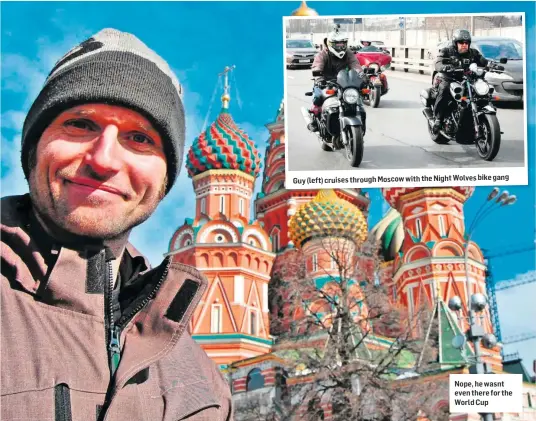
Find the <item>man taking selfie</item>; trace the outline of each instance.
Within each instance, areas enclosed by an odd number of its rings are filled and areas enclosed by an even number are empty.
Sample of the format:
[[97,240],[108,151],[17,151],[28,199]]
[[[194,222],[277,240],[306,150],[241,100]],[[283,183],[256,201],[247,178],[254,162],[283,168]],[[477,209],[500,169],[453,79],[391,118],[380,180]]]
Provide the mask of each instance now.
[[2,420],[197,420],[233,420],[230,388],[212,361],[188,334],[188,322],[208,285],[206,280],[196,269],[165,259],[161,265],[151,270],[148,263],[127,240],[132,229],[147,220],[173,186],[182,165],[185,131],[184,111],[180,85],[166,62],[133,35],[106,28],[67,53],[54,67],[26,117],[22,135],[22,167],[30,188],[28,195],[1,198],[1,272]]

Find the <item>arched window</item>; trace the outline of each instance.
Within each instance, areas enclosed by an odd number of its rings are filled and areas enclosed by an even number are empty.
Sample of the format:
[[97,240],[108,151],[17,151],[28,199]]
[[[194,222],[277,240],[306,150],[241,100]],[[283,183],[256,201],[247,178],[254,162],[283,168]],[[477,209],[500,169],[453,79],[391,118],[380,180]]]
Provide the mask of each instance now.
[[255,310],[254,310],[250,312],[250,334],[253,335],[257,335],[257,330],[258,332],[257,325],[257,314]]
[[248,373],[246,381],[246,391],[251,391],[259,389],[264,387],[265,383],[265,380],[260,369],[256,368],[254,368]]
[[422,236],[422,223],[419,217],[418,219],[417,217],[416,222],[416,235],[419,240]]
[[272,245],[272,251],[277,253],[279,251],[280,247],[280,234],[278,229],[272,231],[271,239]]
[[239,200],[239,213],[240,215],[244,215],[244,200],[245,199],[241,198]]
[[200,204],[200,212],[202,213],[206,213],[206,198],[202,198]]
[[438,217],[439,221],[439,228],[441,237],[445,237],[446,235],[445,223],[443,215],[441,215]]
[[275,380],[276,388],[276,399],[284,403],[289,403],[289,399],[290,397],[288,388],[287,383],[288,373],[285,369],[278,368],[276,372]]
[[222,331],[222,305],[220,304],[213,304],[212,306],[211,319],[211,333],[221,333]]
[[225,196],[221,195],[223,196],[220,196],[220,213],[225,213]]

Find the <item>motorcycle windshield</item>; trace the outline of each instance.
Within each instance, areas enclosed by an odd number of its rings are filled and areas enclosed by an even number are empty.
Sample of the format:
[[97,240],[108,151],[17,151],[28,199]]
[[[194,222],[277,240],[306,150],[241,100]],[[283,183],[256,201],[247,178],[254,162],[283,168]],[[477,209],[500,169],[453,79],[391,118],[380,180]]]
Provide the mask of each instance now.
[[338,73],[337,78],[337,83],[344,89],[351,87],[359,88],[362,84],[362,80],[354,69],[347,70],[342,70]]

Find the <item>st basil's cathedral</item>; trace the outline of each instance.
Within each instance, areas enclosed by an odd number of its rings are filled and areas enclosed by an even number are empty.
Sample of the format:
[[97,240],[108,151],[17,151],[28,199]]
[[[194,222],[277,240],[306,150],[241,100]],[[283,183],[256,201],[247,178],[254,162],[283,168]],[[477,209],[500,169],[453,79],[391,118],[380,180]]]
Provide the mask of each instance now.
[[[430,188],[385,188],[380,191],[391,208],[371,230],[367,224],[370,202],[368,194],[359,189],[317,190],[286,190],[285,185],[285,110],[282,102],[273,121],[266,125],[269,133],[263,160],[252,138],[236,125],[230,112],[230,96],[226,82],[220,114],[195,140],[187,154],[186,166],[196,197],[195,209],[171,237],[169,253],[175,261],[195,266],[207,277],[209,286],[192,319],[189,328],[192,336],[215,362],[229,382],[232,390],[236,419],[258,419],[241,416],[241,409],[255,398],[265,419],[280,420],[282,388],[289,390],[305,375],[285,371],[285,359],[278,350],[277,330],[290,330],[296,313],[286,314],[287,325],[277,322],[285,311],[285,297],[279,296],[279,304],[274,304],[272,286],[275,278],[286,278],[298,250],[304,261],[305,275],[326,289],[338,270],[333,266],[329,272],[318,268],[334,257],[320,244],[328,238],[355,250],[372,244],[377,245],[358,257],[364,270],[376,274],[376,281],[386,287],[391,307],[401,309],[409,321],[421,306],[427,306],[438,334],[425,340],[434,341],[439,368],[426,376],[426,381],[439,385],[437,396],[430,408],[448,413],[448,374],[468,372],[465,363],[473,354],[472,346],[455,347],[453,339],[466,330],[467,304],[461,307],[462,317],[457,317],[448,307],[449,300],[456,296],[467,302],[466,274],[471,280],[471,293],[486,293],[485,276],[487,267],[481,250],[475,242],[466,243],[463,205],[473,195],[474,187]],[[362,359],[378,350],[387,350],[395,344],[387,326],[380,326],[377,331],[372,328],[359,352]],[[494,373],[507,372],[503,366],[499,346],[486,350],[485,361]],[[495,418],[500,419],[536,419],[536,388],[528,387],[525,391],[531,418]],[[332,420],[332,407],[329,399],[317,403],[319,419]],[[490,316],[486,309],[480,323],[485,332],[494,332]],[[444,419],[461,420],[480,419],[477,414],[452,414]],[[366,297],[356,281],[353,294],[363,297],[364,307],[359,311],[366,312]],[[254,199],[255,184],[262,172],[261,190]],[[309,407],[305,404],[293,419],[301,419]],[[415,330],[414,336],[424,336],[423,330]],[[415,362],[408,358],[408,367]],[[468,259],[463,259],[467,247]]]

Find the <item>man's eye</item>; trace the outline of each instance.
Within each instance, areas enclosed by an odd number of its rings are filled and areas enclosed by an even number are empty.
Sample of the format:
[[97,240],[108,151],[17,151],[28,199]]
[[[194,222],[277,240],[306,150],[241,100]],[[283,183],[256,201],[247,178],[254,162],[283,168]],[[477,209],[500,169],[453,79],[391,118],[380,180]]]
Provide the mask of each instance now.
[[71,120],[67,120],[64,124],[64,126],[77,129],[84,130],[93,131],[96,129],[96,125],[91,121],[83,119],[73,119]]
[[137,143],[141,143],[154,144],[154,141],[148,136],[144,134],[140,133],[134,133],[130,135],[130,137],[133,141]]

